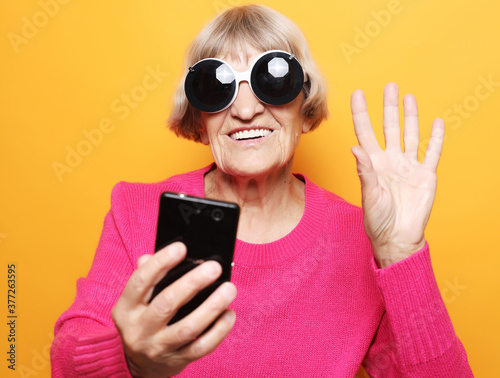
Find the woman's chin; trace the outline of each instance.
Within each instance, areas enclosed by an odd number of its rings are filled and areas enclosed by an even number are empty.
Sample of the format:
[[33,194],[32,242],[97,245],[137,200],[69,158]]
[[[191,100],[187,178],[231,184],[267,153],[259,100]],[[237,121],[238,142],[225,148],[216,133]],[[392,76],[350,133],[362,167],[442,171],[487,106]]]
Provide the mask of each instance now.
[[245,178],[243,179],[262,177],[274,175],[280,171],[289,164],[280,164],[258,161],[252,161],[251,159],[247,159],[247,160],[239,162],[233,161],[227,164],[223,163],[217,166],[220,171],[230,176],[238,178]]

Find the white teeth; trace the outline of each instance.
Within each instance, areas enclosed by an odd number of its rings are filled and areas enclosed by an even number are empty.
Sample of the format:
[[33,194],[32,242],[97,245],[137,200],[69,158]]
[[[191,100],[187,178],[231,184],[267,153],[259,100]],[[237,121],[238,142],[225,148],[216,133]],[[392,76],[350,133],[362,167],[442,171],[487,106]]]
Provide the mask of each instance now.
[[248,130],[244,130],[232,133],[230,136],[232,139],[239,140],[249,139],[253,138],[264,137],[269,135],[273,132],[272,131],[268,129],[252,129]]

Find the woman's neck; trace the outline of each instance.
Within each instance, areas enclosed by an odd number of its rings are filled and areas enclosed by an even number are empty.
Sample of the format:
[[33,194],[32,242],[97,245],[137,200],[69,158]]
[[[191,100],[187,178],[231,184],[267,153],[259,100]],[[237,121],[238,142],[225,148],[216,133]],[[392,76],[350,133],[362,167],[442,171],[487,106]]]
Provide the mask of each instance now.
[[291,171],[291,163],[288,167],[257,177],[236,177],[228,175],[216,168],[205,175],[205,196],[212,198],[237,203],[241,209],[237,239],[250,243],[259,244],[272,242],[286,236],[299,222],[303,214],[305,204],[304,183],[294,176]]

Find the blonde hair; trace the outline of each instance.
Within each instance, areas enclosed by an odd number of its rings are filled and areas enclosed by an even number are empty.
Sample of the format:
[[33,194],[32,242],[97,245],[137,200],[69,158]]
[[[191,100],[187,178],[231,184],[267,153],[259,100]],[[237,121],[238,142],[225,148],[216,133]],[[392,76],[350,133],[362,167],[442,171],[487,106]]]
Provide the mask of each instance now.
[[[304,98],[302,109],[303,114],[311,123],[311,130],[315,129],[327,115],[326,83],[313,60],[305,37],[296,25],[288,18],[276,11],[267,7],[258,5],[245,5],[227,10],[211,21],[198,35],[190,45],[186,59],[185,72],[195,63],[199,60],[218,56],[224,53],[236,51],[247,43],[258,50],[264,51],[277,49],[286,51],[294,55],[301,64],[306,74],[307,80],[303,87]],[[169,128],[179,136],[196,141],[200,141],[201,114],[187,100],[184,90],[185,73],[177,88],[174,98],[174,104],[168,122]]]

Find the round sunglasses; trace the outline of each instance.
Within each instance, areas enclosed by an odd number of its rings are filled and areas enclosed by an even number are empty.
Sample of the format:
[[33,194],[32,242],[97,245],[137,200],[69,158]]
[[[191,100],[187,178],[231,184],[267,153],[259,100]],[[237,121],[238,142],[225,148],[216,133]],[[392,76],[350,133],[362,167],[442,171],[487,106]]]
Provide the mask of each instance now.
[[304,73],[301,65],[293,55],[287,52],[279,50],[269,50],[258,56],[248,70],[241,72],[235,71],[227,62],[214,58],[202,59],[189,68],[184,85],[186,95],[190,103],[200,111],[212,113],[219,112],[229,107],[234,101],[238,93],[239,83],[243,81],[248,82],[253,93],[261,101],[270,105],[284,105],[295,99],[303,88],[304,80]]

